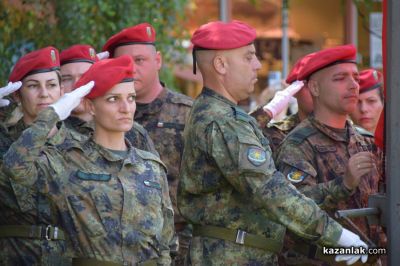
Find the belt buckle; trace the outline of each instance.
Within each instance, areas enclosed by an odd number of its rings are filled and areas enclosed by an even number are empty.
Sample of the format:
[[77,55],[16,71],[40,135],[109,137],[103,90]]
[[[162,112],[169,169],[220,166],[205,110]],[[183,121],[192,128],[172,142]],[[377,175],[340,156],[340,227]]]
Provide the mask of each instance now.
[[58,237],[58,227],[56,226],[54,227],[54,231],[53,238],[50,235],[50,231],[52,226],[51,225],[47,225],[45,230],[45,234],[44,237],[47,241],[51,241],[52,239],[57,239]]
[[246,231],[241,231],[243,230],[238,229],[237,232],[235,243],[239,244],[244,245],[245,238],[247,233]]

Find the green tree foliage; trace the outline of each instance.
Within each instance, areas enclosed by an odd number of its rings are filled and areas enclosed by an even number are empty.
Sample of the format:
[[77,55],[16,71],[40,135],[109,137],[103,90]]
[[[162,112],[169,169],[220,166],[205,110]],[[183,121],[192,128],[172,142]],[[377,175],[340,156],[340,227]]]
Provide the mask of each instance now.
[[122,29],[143,22],[149,22],[155,27],[157,35],[157,48],[162,52],[165,66],[161,75],[168,84],[171,80],[171,72],[168,67],[176,60],[180,50],[180,40],[186,36],[181,26],[187,0],[148,0],[144,1],[134,0],[117,0],[113,1],[99,0],[70,0],[66,1],[48,0],[37,0],[15,1],[0,0],[0,87],[5,84],[13,65],[21,55],[39,48],[52,45],[61,50],[71,45],[80,43],[93,45],[99,52],[108,38]]

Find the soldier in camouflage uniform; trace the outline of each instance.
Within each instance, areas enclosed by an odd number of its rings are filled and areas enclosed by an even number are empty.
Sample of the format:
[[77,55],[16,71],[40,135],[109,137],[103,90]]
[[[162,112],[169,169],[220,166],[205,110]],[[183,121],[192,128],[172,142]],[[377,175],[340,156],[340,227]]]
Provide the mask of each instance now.
[[[61,51],[60,58],[62,82],[65,92],[69,92],[73,90],[75,84],[84,73],[91,67],[93,63],[105,58],[104,52],[97,54],[94,48],[89,45],[84,45],[78,44]],[[91,122],[93,118],[86,105],[82,102],[79,106],[72,111],[71,115],[64,121],[68,127],[81,133],[87,136],[93,133],[93,123]],[[141,125],[136,122],[134,122],[132,129],[128,131],[125,135],[134,147],[151,152],[158,156],[158,154],[148,133]]]
[[[253,42],[256,36],[255,30],[242,22],[236,21],[230,23],[212,22],[202,26],[195,32],[192,38],[195,56],[202,74],[205,87],[194,103],[184,133],[185,142],[178,196],[178,205],[182,215],[193,224],[193,237],[190,248],[190,263],[194,265],[275,265],[277,262],[276,253],[280,252],[286,227],[301,236],[328,246],[365,245],[357,236],[344,229],[317,206],[314,202],[297,191],[275,168],[268,142],[257,125],[255,120],[237,106],[237,102],[248,97],[254,88],[258,70],[261,66],[255,55],[255,48]],[[351,240],[342,242],[344,238]],[[342,236],[353,235],[348,238]],[[357,260],[359,256],[351,258]]]
[[[39,192],[47,196],[51,203],[51,207],[57,209],[64,230],[68,232],[74,251],[73,265],[167,265],[171,264],[169,245],[174,234],[173,221],[173,211],[169,196],[165,167],[159,158],[148,152],[136,149],[124,137],[125,132],[132,127],[135,108],[135,92],[133,82],[133,63],[130,57],[126,56],[116,59],[110,59],[95,63],[82,77],[77,83],[76,88],[94,79],[96,85],[92,91],[93,81],[64,96],[57,102],[41,113],[35,122],[10,148],[5,157],[4,166],[10,174],[10,182],[18,186],[16,197],[21,200],[31,194],[31,186],[35,183]],[[70,138],[56,146],[44,146],[49,130],[61,119],[65,119],[87,93],[87,101],[94,116],[95,130],[92,137],[83,142]]]
[[160,52],[155,49],[155,40],[156,34],[154,29],[149,23],[143,23],[125,29],[111,37],[103,47],[103,51],[109,51],[111,57],[118,57],[122,55],[130,55],[134,60],[136,69],[135,78],[135,86],[137,90],[137,109],[135,115],[135,121],[142,125],[148,131],[162,160],[168,168],[168,181],[172,203],[175,211],[175,228],[179,238],[179,250],[177,254],[178,246],[171,247],[172,255],[176,256],[175,261],[175,265],[183,265],[191,236],[191,230],[185,221],[179,214],[177,207],[176,195],[179,178],[179,170],[183,148],[183,141],[182,134],[189,111],[192,105],[192,99],[182,94],[169,90],[159,79],[158,71],[161,68],[162,60]]
[[[292,183],[307,196],[311,198],[322,208],[332,215],[338,209],[360,208],[366,207],[368,196],[378,191],[378,184],[380,176],[376,161],[376,157],[373,153],[375,149],[370,138],[363,137],[347,120],[347,115],[356,107],[358,92],[358,73],[355,61],[356,50],[352,45],[336,47],[320,51],[313,56],[299,73],[298,79],[306,80],[314,101],[314,114],[305,119],[293,130],[289,134],[280,146],[276,155],[277,167]],[[354,219],[354,223],[368,236],[369,228],[365,217]]]
[[[67,265],[71,261],[67,258],[65,236],[61,229],[57,229],[53,214],[48,207],[48,203],[43,197],[27,197],[20,201],[15,197],[14,192],[18,187],[8,181],[8,176],[0,170],[0,192],[2,200],[0,206],[0,260],[3,265]],[[1,145],[0,149],[1,167],[3,156],[10,146],[34,120],[39,112],[48,105],[56,101],[62,94],[60,74],[56,71],[59,65],[58,51],[52,47],[47,47],[27,54],[19,59],[10,76],[9,80],[13,82],[22,81],[22,88],[13,95],[21,104],[23,116],[17,124],[9,126],[2,125],[0,131]],[[61,125],[60,131],[48,140],[48,145],[55,145],[63,140],[68,134]],[[55,230],[59,230],[56,237]]]

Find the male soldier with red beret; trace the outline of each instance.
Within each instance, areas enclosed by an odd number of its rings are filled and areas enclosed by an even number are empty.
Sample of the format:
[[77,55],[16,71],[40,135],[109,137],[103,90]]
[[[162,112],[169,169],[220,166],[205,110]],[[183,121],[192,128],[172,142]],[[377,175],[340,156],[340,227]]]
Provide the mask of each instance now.
[[[178,191],[178,202],[181,213],[193,226],[193,237],[190,248],[190,262],[194,265],[275,265],[277,261],[276,254],[280,251],[286,228],[305,238],[326,246],[346,247],[350,246],[367,247],[358,236],[343,228],[316,205],[314,201],[306,197],[295,189],[280,172],[276,171],[268,143],[254,119],[237,106],[238,102],[250,96],[257,80],[257,70],[262,66],[255,55],[255,48],[253,42],[256,37],[256,31],[246,24],[238,21],[227,23],[218,21],[206,24],[197,29],[192,38],[194,54],[203,78],[204,88],[194,103],[184,131],[184,151],[181,168],[181,178]],[[350,264],[361,258],[364,262],[368,257],[358,255],[336,256],[336,260],[345,260]]]
[[[108,52],[96,53],[95,49],[89,45],[76,44],[64,50],[60,54],[60,58],[62,83],[66,92],[72,91],[76,83],[80,78],[95,62],[108,57]],[[93,131],[92,121],[93,117],[89,110],[87,105],[82,102],[72,111],[71,115],[65,120],[65,124],[69,127],[87,136]],[[159,156],[148,133],[141,125],[136,122],[134,122],[132,129],[128,131],[125,135],[134,147],[151,152]]]
[[177,265],[182,265],[190,239],[191,235],[190,231],[186,223],[177,210],[176,194],[177,186],[179,179],[179,169],[183,147],[182,133],[192,104],[192,99],[182,94],[169,90],[159,79],[159,73],[162,63],[162,58],[160,52],[156,50],[155,42],[156,40],[156,34],[154,29],[149,23],[143,23],[125,29],[111,37],[103,47],[103,51],[109,51],[111,57],[118,57],[124,55],[129,55],[134,59],[136,71],[135,74],[135,86],[137,95],[136,99],[137,105],[135,116],[135,120],[145,128],[149,133],[163,162],[166,164],[168,171],[168,180],[170,189],[170,193],[175,212],[175,228],[179,237],[179,253],[175,261]]
[[[314,53],[299,73],[297,79],[306,81],[312,96],[314,105],[314,113],[301,122],[285,139],[278,150],[276,156],[277,167],[285,175],[288,180],[307,196],[311,198],[322,208],[332,215],[338,209],[358,208],[366,207],[368,196],[378,191],[378,182],[380,178],[380,174],[377,168],[378,163],[369,139],[362,136],[351,124],[348,120],[348,116],[355,108],[357,104],[359,91],[359,75],[355,61],[356,51],[353,45],[345,45],[327,49]],[[369,231],[368,225],[365,218],[360,218],[353,220],[367,236]]]

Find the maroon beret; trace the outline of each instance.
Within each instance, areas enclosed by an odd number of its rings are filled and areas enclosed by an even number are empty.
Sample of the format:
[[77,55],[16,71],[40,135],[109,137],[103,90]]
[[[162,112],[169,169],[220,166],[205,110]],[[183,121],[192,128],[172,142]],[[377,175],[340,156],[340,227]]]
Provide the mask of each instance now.
[[107,40],[106,44],[105,44],[101,50],[110,52],[110,56],[113,56],[114,50],[119,46],[134,44],[150,44],[154,45],[156,36],[155,29],[148,23],[142,23],[137,25],[124,29]]
[[23,56],[18,60],[11,73],[9,77],[9,81],[13,82],[20,81],[28,75],[53,71],[61,69],[60,68],[59,53],[57,49],[53,47],[49,46],[29,53]]
[[92,46],[88,45],[77,44],[70,47],[64,50],[60,53],[60,64],[62,65],[70,63],[85,62],[94,64],[93,63],[97,61],[98,61],[97,55],[95,50]]
[[256,37],[256,33],[255,29],[244,23],[240,21],[234,20],[234,21],[227,23],[220,21],[216,21],[208,23],[203,25],[195,31],[191,39],[195,49],[222,50],[233,49],[242,47],[248,45],[254,41]]
[[314,54],[315,53],[311,53],[299,59],[295,64],[291,70],[289,74],[286,79],[286,83],[289,84],[290,84],[298,80],[298,75],[301,69],[306,65],[309,60]]
[[314,53],[314,55],[310,57],[307,63],[300,70],[298,74],[298,80],[305,80],[309,78],[312,74],[322,69],[336,64],[345,63],[356,63],[356,48],[352,45],[344,45],[322,50]]
[[133,81],[133,73],[134,69],[133,60],[130,56],[126,55],[117,58],[107,59],[101,60],[94,63],[82,76],[75,85],[75,89],[86,84],[91,81],[95,81],[95,85],[91,91],[86,97],[92,99],[102,96],[114,86],[119,83]]
[[382,73],[374,69],[367,69],[365,70],[364,70],[359,73],[359,77],[360,81],[359,82],[360,87],[359,92],[362,93],[378,88],[382,86]]

